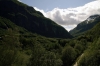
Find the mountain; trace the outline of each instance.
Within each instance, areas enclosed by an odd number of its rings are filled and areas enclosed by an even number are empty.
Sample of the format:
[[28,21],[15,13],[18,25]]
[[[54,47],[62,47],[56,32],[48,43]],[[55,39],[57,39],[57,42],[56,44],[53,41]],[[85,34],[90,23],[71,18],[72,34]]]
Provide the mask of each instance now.
[[100,15],[96,14],[97,15],[93,15],[88,18],[84,21],[78,24],[77,27],[76,27],[70,31],[69,32],[70,34],[74,36],[78,36],[78,35],[82,34],[95,26],[100,20]]
[[[44,17],[40,12],[33,10],[35,9],[31,7],[21,3],[16,0],[0,0],[0,40],[0,66],[100,66],[100,16],[98,15],[93,15],[88,18],[82,23],[80,24],[80,28],[78,24],[78,29],[83,29],[84,29],[83,27],[87,28],[86,25],[89,26],[87,27],[93,26],[87,30],[83,32],[79,36],[75,37],[72,39],[62,39],[64,38],[68,38],[68,36],[63,37],[63,33],[64,32],[66,32],[65,29],[55,23],[49,19]],[[62,38],[50,38],[52,37],[56,37],[58,34],[55,36],[52,35],[48,33],[49,32],[52,33],[54,32],[50,32],[54,30],[54,31],[56,35],[57,30],[60,31],[63,30],[60,34],[62,34],[62,36],[57,36]],[[40,33],[38,33],[38,31],[41,32],[43,31],[42,29],[40,30],[39,31],[40,27],[44,29],[44,32],[46,31],[44,27],[47,27],[48,32],[47,33],[46,35],[44,35]],[[35,29],[37,28],[38,30],[36,31]],[[68,32],[67,36],[69,34]],[[48,35],[48,37],[44,37],[47,36]],[[51,29],[52,27],[52,30]]]
[[94,27],[85,33],[85,35],[87,35],[93,39],[93,40],[97,40],[100,36],[100,20]]
[[85,33],[83,34],[85,35],[81,36],[81,41],[83,39],[87,41],[86,45],[87,47],[81,55],[80,55],[75,64],[77,64],[77,66],[99,66],[100,64],[100,20],[96,25],[95,24],[93,28],[89,30]]
[[60,38],[72,38],[72,36],[67,32],[69,31],[67,31],[61,26],[57,24],[53,21],[48,18],[45,18],[42,13],[41,13],[37,11],[32,7],[22,3],[16,0],[0,0],[0,16],[6,18],[10,20],[17,25],[26,29],[31,32],[39,34],[47,37]]
[[45,66],[61,66],[62,64],[62,60],[60,59],[61,55],[60,56],[62,48],[60,44],[59,44],[57,39],[52,38],[48,38],[37,34],[32,33],[27,30],[23,28],[18,26],[15,24],[10,20],[6,18],[2,17],[0,17],[0,66],[42,66],[40,65]]

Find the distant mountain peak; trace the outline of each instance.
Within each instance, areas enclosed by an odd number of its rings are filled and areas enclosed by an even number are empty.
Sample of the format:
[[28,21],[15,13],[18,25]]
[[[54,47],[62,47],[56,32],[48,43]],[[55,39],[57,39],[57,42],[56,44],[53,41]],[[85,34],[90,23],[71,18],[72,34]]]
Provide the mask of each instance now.
[[96,15],[92,15],[88,18],[94,19],[100,16],[100,14],[94,14]]
[[77,36],[89,30],[95,26],[99,21],[100,23],[100,15],[98,14],[94,14],[96,15],[92,15],[89,17],[84,21],[78,24],[77,27],[76,27],[72,30],[70,32],[71,35],[76,36]]
[[98,14],[94,14],[96,15],[92,15],[86,19],[86,23],[88,24],[94,22],[95,19],[99,17],[100,17],[100,15]]

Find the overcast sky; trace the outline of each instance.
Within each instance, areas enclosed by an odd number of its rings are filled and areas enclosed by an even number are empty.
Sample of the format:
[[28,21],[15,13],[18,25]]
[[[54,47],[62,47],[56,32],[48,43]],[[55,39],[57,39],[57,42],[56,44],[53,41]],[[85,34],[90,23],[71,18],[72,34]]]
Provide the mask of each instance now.
[[91,15],[96,14],[100,14],[100,7],[99,3],[100,5],[100,0],[19,0],[22,2],[28,5],[33,7],[37,10],[43,13],[44,16],[51,19],[56,22],[56,23],[61,25],[62,26],[67,30],[69,31],[70,30],[74,28],[74,26],[75,28],[77,24],[83,21],[89,17]]

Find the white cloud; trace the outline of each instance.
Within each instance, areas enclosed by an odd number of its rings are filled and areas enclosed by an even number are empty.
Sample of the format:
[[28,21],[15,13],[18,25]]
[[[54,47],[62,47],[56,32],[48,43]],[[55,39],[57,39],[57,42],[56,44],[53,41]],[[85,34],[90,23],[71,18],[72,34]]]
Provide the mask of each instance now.
[[63,26],[65,28],[66,28],[67,31],[69,31],[73,29],[73,28],[77,26],[78,25],[66,25],[68,26],[64,25],[60,25]]
[[93,1],[84,5],[85,6],[82,6],[74,8],[69,8],[65,9],[55,8],[51,11],[45,12],[44,11],[39,9],[35,7],[35,9],[43,13],[45,17],[52,19],[52,20],[61,25],[66,29],[69,31],[71,29],[75,27],[76,27],[77,24],[83,21],[91,15],[96,14],[100,14],[100,0],[96,0],[94,1]]
[[45,10],[41,10],[36,7],[33,8],[38,11],[40,11],[46,18],[47,16],[46,12],[43,11]]
[[21,2],[21,0],[17,0],[20,2]]

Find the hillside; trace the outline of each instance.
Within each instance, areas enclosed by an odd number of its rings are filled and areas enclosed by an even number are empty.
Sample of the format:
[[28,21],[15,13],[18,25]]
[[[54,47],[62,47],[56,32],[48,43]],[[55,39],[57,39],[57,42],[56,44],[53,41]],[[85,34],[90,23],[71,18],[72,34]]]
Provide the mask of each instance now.
[[[37,34],[34,34],[28,31],[23,28],[16,25],[8,19],[4,18],[5,17],[0,17],[0,66],[34,66],[32,65],[37,66],[37,65],[39,66],[43,65],[44,66],[50,66],[54,65],[56,66],[60,65],[61,66],[62,64],[62,60],[60,59],[61,55],[60,55],[62,50],[62,46],[59,44],[57,39],[49,38],[44,37]],[[48,64],[49,62],[50,64],[50,65]]]
[[[64,39],[61,38],[71,38],[72,36],[63,28],[54,22],[49,19],[44,17],[41,13],[34,10],[35,9],[31,7],[21,3],[15,0],[0,0],[0,66],[62,66],[63,64],[62,58],[62,54],[63,46],[65,46],[66,42],[70,40]],[[48,37],[53,37],[54,38],[46,38]],[[43,37],[46,36],[48,36],[47,37]],[[44,33],[45,32],[47,33]],[[41,36],[42,35],[44,36]]]
[[[91,41],[88,40],[87,47],[84,52],[83,52],[81,56],[76,62],[77,62],[77,66],[99,66],[100,64],[100,20],[99,23],[98,23],[91,29],[84,34],[84,38],[86,39],[88,38],[91,39]],[[86,37],[87,37],[87,38],[86,38]]]
[[[66,65],[72,65],[72,64],[75,60],[77,56],[76,52],[73,47],[68,46],[68,49],[66,50],[71,51],[66,54],[66,51],[63,49],[66,49],[66,48],[65,44],[70,42],[70,39],[53,38],[49,38],[36,34],[32,33],[27,30],[23,28],[18,26],[8,19],[3,17],[0,17],[0,66],[42,66],[40,65],[45,66],[60,66],[65,65],[65,61],[66,58],[65,57],[69,57],[68,64]],[[70,54],[69,56],[69,53],[72,53]],[[70,56],[71,54],[73,55],[71,56]],[[63,55],[62,53],[63,51]],[[74,56],[75,54],[75,58]],[[65,59],[62,59],[64,58],[65,58]],[[65,45],[65,48],[64,47]]]
[[32,7],[17,1],[18,0],[0,0],[0,16],[4,17],[10,20],[17,25],[22,27],[26,29],[31,32],[39,34],[47,37],[58,38],[72,38],[72,36],[68,33],[69,32],[64,29],[64,28],[57,24],[53,21],[49,19],[44,17],[43,14],[37,11]]
[[[79,31],[78,35],[77,37],[71,38],[72,36],[63,28],[51,20],[47,18],[46,18],[39,12],[34,10],[34,8],[22,3],[17,1],[18,0],[0,0],[0,41],[0,66],[100,66],[100,16],[98,15],[93,15],[88,18],[83,22],[77,26],[77,31]],[[76,32],[75,34],[73,32],[73,36],[74,35],[76,36]],[[82,30],[84,31],[81,31]],[[60,31],[62,32],[59,32]]]
[[78,24],[77,27],[76,27],[70,31],[69,32],[71,35],[76,36],[80,35],[94,27],[100,20],[100,15],[93,15],[91,16],[84,21]]

